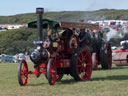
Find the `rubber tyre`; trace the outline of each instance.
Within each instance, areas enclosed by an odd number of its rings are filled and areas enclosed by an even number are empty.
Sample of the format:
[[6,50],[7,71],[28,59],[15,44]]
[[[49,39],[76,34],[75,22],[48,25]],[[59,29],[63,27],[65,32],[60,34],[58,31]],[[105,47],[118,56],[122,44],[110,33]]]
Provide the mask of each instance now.
[[28,80],[28,68],[27,64],[25,60],[21,60],[18,66],[18,81],[21,86],[25,86],[27,84]]
[[86,48],[80,48],[76,49],[72,56],[72,62],[71,60],[72,66],[71,70],[72,70],[71,76],[73,76],[74,80],[79,81],[84,81],[88,80],[91,76],[92,70],[92,60],[90,52],[88,51],[88,47],[84,47]]
[[100,56],[101,60],[100,58],[101,62],[102,69],[111,69],[112,67],[112,52],[111,47],[109,43],[105,43],[107,44],[102,44],[101,53],[100,51]]

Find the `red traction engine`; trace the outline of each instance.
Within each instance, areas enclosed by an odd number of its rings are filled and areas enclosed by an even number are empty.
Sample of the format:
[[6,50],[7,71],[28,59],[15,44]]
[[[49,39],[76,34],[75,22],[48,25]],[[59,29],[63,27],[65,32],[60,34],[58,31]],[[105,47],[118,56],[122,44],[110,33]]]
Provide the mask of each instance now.
[[[28,78],[30,74],[34,74],[37,78],[38,77],[42,74],[44,74],[50,85],[52,85],[56,84],[56,81],[61,80],[64,74],[70,75],[77,81],[85,81],[89,79],[91,75],[92,71],[92,61],[91,54],[89,50],[88,46],[83,47],[85,48],[80,48],[79,46],[79,42],[76,30],[75,29],[79,30],[88,28],[90,27],[94,28],[98,27],[93,24],[91,24],[76,22],[58,22],[46,19],[42,19],[43,9],[44,8],[37,8],[36,11],[38,20],[28,23],[28,27],[33,28],[37,28],[38,30],[38,40],[33,42],[37,45],[37,48],[33,50],[30,56],[31,61],[34,63],[34,71],[29,71],[27,62],[24,60],[21,61],[19,65],[18,74],[18,80],[20,85],[23,86],[27,84],[28,82]],[[44,37],[44,30],[46,30],[48,35],[47,34],[47,38]]]

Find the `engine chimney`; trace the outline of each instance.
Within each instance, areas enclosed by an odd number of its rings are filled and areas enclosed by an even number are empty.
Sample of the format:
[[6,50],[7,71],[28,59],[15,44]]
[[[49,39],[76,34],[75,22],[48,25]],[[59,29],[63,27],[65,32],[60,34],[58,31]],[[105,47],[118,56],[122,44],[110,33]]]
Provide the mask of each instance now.
[[44,23],[42,21],[43,17],[42,16],[44,12],[44,8],[36,8],[37,20],[37,28],[38,32],[37,37],[38,35],[38,41],[43,41],[43,38],[42,37],[44,36],[42,31],[43,29],[42,23]]

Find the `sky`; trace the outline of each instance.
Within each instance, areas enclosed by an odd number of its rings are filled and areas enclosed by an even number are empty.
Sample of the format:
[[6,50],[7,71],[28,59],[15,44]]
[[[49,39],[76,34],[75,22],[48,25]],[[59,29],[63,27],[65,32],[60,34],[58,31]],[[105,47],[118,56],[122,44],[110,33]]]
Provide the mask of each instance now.
[[25,13],[34,13],[37,7],[42,7],[46,10],[44,11],[89,11],[101,9],[128,9],[128,0],[0,0],[0,16],[4,16],[20,14]]

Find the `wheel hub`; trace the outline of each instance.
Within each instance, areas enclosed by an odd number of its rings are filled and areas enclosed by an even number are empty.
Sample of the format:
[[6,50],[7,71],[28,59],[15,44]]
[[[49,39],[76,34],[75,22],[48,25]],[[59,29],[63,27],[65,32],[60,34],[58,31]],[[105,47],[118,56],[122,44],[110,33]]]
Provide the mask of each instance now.
[[83,69],[84,68],[86,67],[86,63],[84,61],[82,64]]

